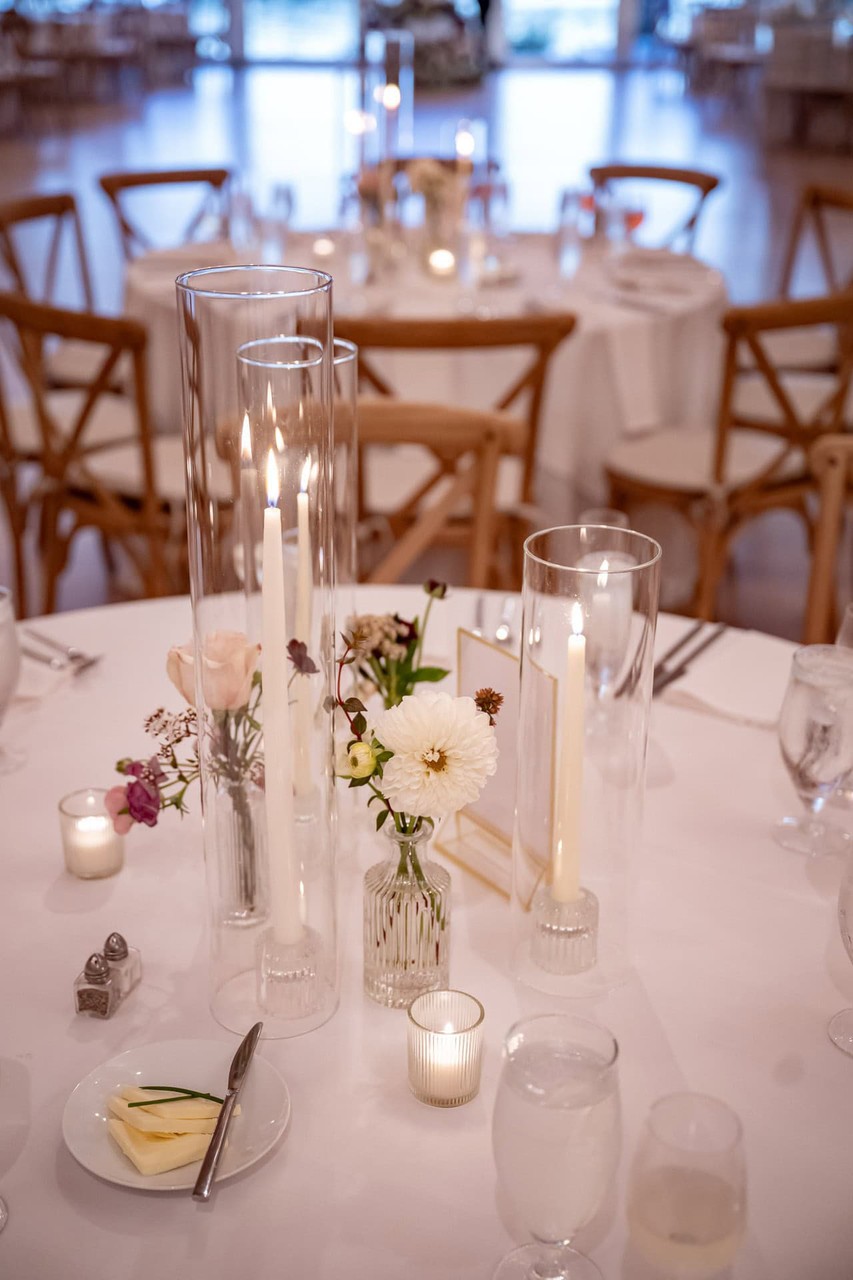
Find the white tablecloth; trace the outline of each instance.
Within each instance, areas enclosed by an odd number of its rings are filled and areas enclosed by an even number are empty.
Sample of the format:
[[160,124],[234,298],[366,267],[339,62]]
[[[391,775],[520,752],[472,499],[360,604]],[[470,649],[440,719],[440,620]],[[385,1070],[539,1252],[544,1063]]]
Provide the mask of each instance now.
[[[588,252],[574,281],[559,282],[551,237],[540,235],[517,236],[504,250],[506,267],[518,275],[513,282],[475,289],[455,281],[429,280],[411,259],[403,262],[395,279],[360,289],[349,284],[349,242],[341,237],[332,256],[316,257],[313,237],[290,237],[287,261],[329,270],[335,280],[335,309],[429,315],[468,313],[511,315],[531,309],[560,308],[576,313],[579,328],[552,358],[538,446],[538,467],[559,485],[569,478],[587,499],[603,496],[602,460],[624,435],[666,426],[707,427],[713,422],[722,348],[717,326],[726,298],[721,275],[686,258],[682,274],[671,270],[649,271],[647,259],[638,266],[639,287],[618,288],[612,262],[596,252]],[[174,277],[182,270],[237,258],[229,246],[190,246],[181,250],[152,253],[129,265],[124,309],[147,325],[150,339],[152,417],[158,431],[176,431],[180,422],[180,368],[175,325]],[[385,366],[402,395],[479,407],[490,405],[524,363],[511,352],[479,355],[385,356]]]
[[[470,1105],[444,1112],[419,1105],[406,1086],[405,1015],[373,1005],[361,994],[361,873],[377,853],[369,835],[358,848],[351,823],[342,824],[340,848],[340,942],[344,963],[340,1009],[323,1028],[293,1041],[262,1042],[259,1051],[285,1075],[294,1101],[291,1125],[283,1143],[259,1165],[220,1187],[211,1209],[193,1204],[187,1194],[161,1195],[114,1187],[85,1172],[64,1148],[59,1127],[73,1085],[97,1065],[130,1046],[172,1038],[212,1038],[237,1045],[207,1012],[203,872],[197,797],[186,820],[168,812],[154,830],[135,828],[128,840],[126,867],[113,879],[81,883],[63,871],[55,803],[66,792],[89,785],[113,785],[115,758],[144,750],[143,716],[178,699],[164,673],[164,648],[190,634],[189,603],[177,599],[69,613],[41,622],[53,635],[105,656],[98,668],[12,710],[2,729],[29,755],[24,770],[0,779],[2,926],[0,933],[0,1190],[11,1217],[0,1239],[0,1275],[9,1280],[140,1280],[223,1280],[231,1276],[325,1280],[484,1280],[513,1241],[496,1201],[489,1129],[504,1031],[518,1016],[556,1003],[514,986],[507,975],[507,903],[483,884],[454,866],[451,982],[479,996],[486,1010],[482,1091]],[[830,1044],[824,1027],[834,1011],[853,1001],[853,971],[839,941],[834,898],[842,868],[832,862],[809,865],[772,843],[770,824],[796,804],[773,733],[657,702],[653,713],[635,975],[630,984],[586,1010],[613,1029],[619,1040],[624,1142],[616,1194],[605,1218],[581,1240],[609,1280],[651,1277],[626,1246],[624,1184],[642,1118],[657,1095],[684,1087],[716,1093],[743,1119],[749,1176],[749,1233],[731,1275],[737,1280],[849,1280],[853,1266],[851,1099],[853,1063]],[[116,927],[143,951],[144,982],[109,1022],[72,1013],[72,980],[88,954]],[[474,621],[474,595],[459,591],[432,612],[429,654],[453,654],[456,624]],[[362,589],[360,606],[414,610],[423,598],[416,589]],[[665,618],[659,630],[660,651],[685,623]],[[497,621],[500,599],[490,596],[485,626]]]

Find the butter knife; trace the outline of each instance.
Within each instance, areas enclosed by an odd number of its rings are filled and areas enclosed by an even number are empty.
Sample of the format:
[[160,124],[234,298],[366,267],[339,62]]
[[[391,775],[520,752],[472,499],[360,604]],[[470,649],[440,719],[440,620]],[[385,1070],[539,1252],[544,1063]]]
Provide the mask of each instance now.
[[228,1081],[228,1090],[220,1111],[216,1126],[202,1163],[192,1194],[193,1198],[202,1201],[209,1199],[215,1175],[237,1099],[244,1081],[264,1024],[259,1022],[253,1026],[240,1045],[231,1063]]

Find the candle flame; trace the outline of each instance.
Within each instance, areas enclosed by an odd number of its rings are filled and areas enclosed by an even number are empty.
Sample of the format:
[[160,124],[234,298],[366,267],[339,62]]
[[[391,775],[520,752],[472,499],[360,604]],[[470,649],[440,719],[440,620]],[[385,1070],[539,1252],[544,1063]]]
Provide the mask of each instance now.
[[579,601],[575,601],[571,607],[571,624],[573,635],[582,635],[584,623],[583,610]]
[[395,83],[388,83],[383,87],[381,98],[382,104],[387,111],[394,111],[398,109],[401,103],[401,91],[399,85]]
[[475,148],[475,140],[472,130],[466,125],[460,125],[455,136],[455,147],[457,156],[461,158],[469,158],[473,156]]
[[277,425],[274,432],[275,445],[278,452],[281,453],[284,451],[284,438],[280,429]]
[[278,506],[280,495],[280,481],[278,467],[273,449],[270,449],[268,456],[266,471],[267,499],[269,506],[273,507]]
[[251,463],[252,459],[251,432],[250,423],[248,413],[244,413],[241,434],[241,458],[244,463]]
[[601,565],[597,580],[597,586],[603,588],[607,586],[610,565],[608,559],[604,558]]
[[312,472],[312,462],[310,457],[306,457],[301,473],[300,486],[300,491],[307,494]]

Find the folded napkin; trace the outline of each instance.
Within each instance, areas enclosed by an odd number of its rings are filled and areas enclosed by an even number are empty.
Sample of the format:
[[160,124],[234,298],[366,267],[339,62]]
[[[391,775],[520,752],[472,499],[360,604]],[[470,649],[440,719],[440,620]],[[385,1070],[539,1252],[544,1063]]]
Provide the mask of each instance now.
[[[792,656],[796,646],[790,642],[763,633],[731,629],[705,652],[699,655],[683,677],[666,687],[659,697],[667,703],[713,714],[745,725],[775,729],[787,686]],[[695,640],[673,662],[690,653]]]

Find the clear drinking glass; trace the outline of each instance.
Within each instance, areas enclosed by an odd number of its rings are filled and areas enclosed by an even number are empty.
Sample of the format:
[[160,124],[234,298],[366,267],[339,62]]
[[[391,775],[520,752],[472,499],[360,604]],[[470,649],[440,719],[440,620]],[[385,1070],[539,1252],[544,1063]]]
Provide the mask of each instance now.
[[[853,964],[853,857],[848,863],[839,891],[838,904],[838,919],[842,942],[849,958]],[[846,1054],[853,1056],[853,1008],[847,1008],[835,1014],[828,1024],[828,1033],[834,1044]]]
[[778,732],[782,755],[800,799],[807,810],[806,815],[781,818],[774,828],[775,839],[784,848],[811,856],[845,852],[853,843],[850,834],[823,821],[820,815],[827,801],[853,766],[853,651],[831,645],[803,646],[794,653],[788,686],[780,715]]
[[629,517],[626,513],[614,508],[604,507],[591,507],[582,511],[578,517],[577,524],[584,525],[606,526],[623,529],[628,529],[630,525]]
[[620,1112],[617,1069],[618,1045],[608,1029],[571,1014],[544,1014],[522,1020],[509,1029],[504,1044],[502,1069],[493,1117],[493,1150],[502,1192],[535,1241],[507,1254],[495,1271],[493,1280],[591,1280],[602,1275],[595,1264],[569,1247],[577,1232],[591,1221],[602,1206],[616,1172],[620,1147]]
[[725,1103],[711,1096],[686,1092],[664,1096],[652,1106],[635,1156],[629,1180],[627,1213],[631,1238],[639,1253],[648,1261],[668,1274],[700,1278],[714,1276],[732,1262],[744,1236],[746,1219],[746,1176],[740,1119]]
[[[20,668],[20,657],[12,594],[9,588],[0,587],[0,725],[17,686]],[[23,756],[13,749],[0,745],[0,774],[9,773],[20,767],[23,762]]]
[[561,192],[558,208],[558,223],[556,246],[559,274],[566,281],[574,277],[580,265],[582,253],[583,237],[581,227],[582,216],[584,212],[581,192],[574,189],[567,189]]

